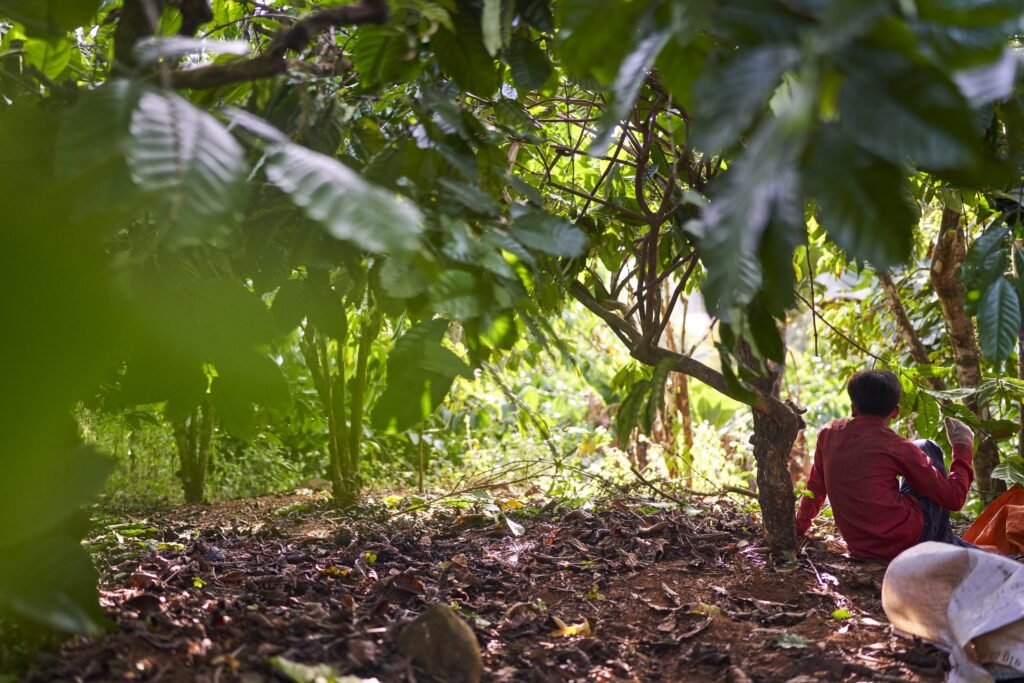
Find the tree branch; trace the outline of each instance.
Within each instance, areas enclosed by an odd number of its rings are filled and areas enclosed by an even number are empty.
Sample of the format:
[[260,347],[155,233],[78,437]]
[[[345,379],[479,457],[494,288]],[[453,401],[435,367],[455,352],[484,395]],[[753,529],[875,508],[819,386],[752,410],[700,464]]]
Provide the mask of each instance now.
[[387,22],[389,12],[386,0],[364,0],[360,3],[330,8],[311,13],[287,28],[283,28],[274,35],[267,50],[263,53],[248,59],[209,65],[170,72],[170,85],[177,89],[204,89],[268,78],[284,73],[290,65],[284,55],[289,51],[297,51],[303,49],[321,32],[338,25],[379,24]]

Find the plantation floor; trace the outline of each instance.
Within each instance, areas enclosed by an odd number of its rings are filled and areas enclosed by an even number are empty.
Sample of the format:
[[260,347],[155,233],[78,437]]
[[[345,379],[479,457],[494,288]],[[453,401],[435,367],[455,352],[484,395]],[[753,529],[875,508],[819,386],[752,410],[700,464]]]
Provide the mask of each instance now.
[[26,681],[287,681],[269,665],[273,656],[307,664],[329,664],[346,674],[388,682],[432,680],[396,650],[398,629],[431,602],[455,604],[474,629],[483,654],[486,681],[694,681],[767,682],[943,680],[945,657],[931,647],[893,637],[880,605],[883,565],[852,561],[818,544],[804,549],[797,565],[784,572],[771,566],[755,532],[756,520],[725,502],[685,511],[664,509],[636,496],[610,499],[594,511],[543,510],[530,516],[521,511],[495,515],[451,510],[402,515],[381,508],[360,511],[359,522],[333,511],[315,494],[265,497],[202,507],[178,507],[102,521],[91,540],[100,570],[103,603],[119,631],[98,639],[74,638],[58,653],[41,658]]

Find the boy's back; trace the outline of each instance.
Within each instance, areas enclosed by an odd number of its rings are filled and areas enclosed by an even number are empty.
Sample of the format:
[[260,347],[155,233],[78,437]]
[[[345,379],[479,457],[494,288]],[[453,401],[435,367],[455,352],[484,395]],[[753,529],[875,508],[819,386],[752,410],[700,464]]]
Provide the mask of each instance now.
[[820,432],[808,488],[815,498],[803,498],[797,520],[797,532],[802,535],[820,509],[827,494],[831,502],[834,519],[854,557],[890,559],[920,541],[925,519],[918,501],[914,496],[901,493],[897,479],[902,476],[913,489],[943,508],[954,510],[962,508],[973,474],[970,446],[954,446],[954,462],[948,478],[933,467],[929,458],[921,449],[888,428],[886,419],[872,414],[834,420]]

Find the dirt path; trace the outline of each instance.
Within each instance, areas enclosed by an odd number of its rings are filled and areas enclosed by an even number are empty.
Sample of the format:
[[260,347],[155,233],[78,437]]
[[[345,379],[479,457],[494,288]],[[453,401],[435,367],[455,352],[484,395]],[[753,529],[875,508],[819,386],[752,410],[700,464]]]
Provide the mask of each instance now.
[[483,653],[487,681],[774,681],[943,680],[944,658],[934,649],[892,637],[879,602],[883,566],[852,561],[818,546],[805,549],[798,565],[784,572],[769,565],[755,532],[756,520],[723,502],[704,510],[668,511],[636,497],[611,500],[595,511],[449,511],[395,517],[382,509],[362,510],[358,523],[335,512],[314,495],[269,496],[199,508],[170,508],[143,517],[123,515],[102,521],[91,541],[101,573],[102,600],[119,631],[98,639],[74,638],[57,654],[44,657],[26,680],[244,681],[250,683],[281,680],[267,662],[276,656],[308,664],[331,664],[343,673],[386,681],[430,680],[395,651],[399,627],[434,601],[452,604],[474,628]]

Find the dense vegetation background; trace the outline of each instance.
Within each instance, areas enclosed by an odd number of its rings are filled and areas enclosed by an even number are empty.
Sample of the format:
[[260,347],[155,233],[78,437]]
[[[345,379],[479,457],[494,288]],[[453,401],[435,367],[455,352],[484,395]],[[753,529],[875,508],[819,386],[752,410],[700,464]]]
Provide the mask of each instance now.
[[1024,119],[1019,41],[1024,13],[1016,0],[804,0],[781,2],[757,0],[367,0],[352,4],[231,0],[0,1],[0,201],[3,207],[4,387],[0,429],[5,475],[0,482],[0,604],[11,615],[60,630],[95,633],[102,618],[80,510],[102,492],[103,500],[190,502],[245,496],[326,481],[338,507],[372,500],[416,506],[446,490],[454,500],[508,480],[582,505],[599,485],[654,478],[691,495],[730,489],[759,508],[767,543],[781,558],[794,549],[792,509],[817,427],[846,411],[841,378],[863,365],[889,366],[904,382],[902,434],[937,438],[940,414],[959,416],[978,430],[976,510],[1009,481],[1024,482],[1020,334],[1024,255],[1020,248]]

